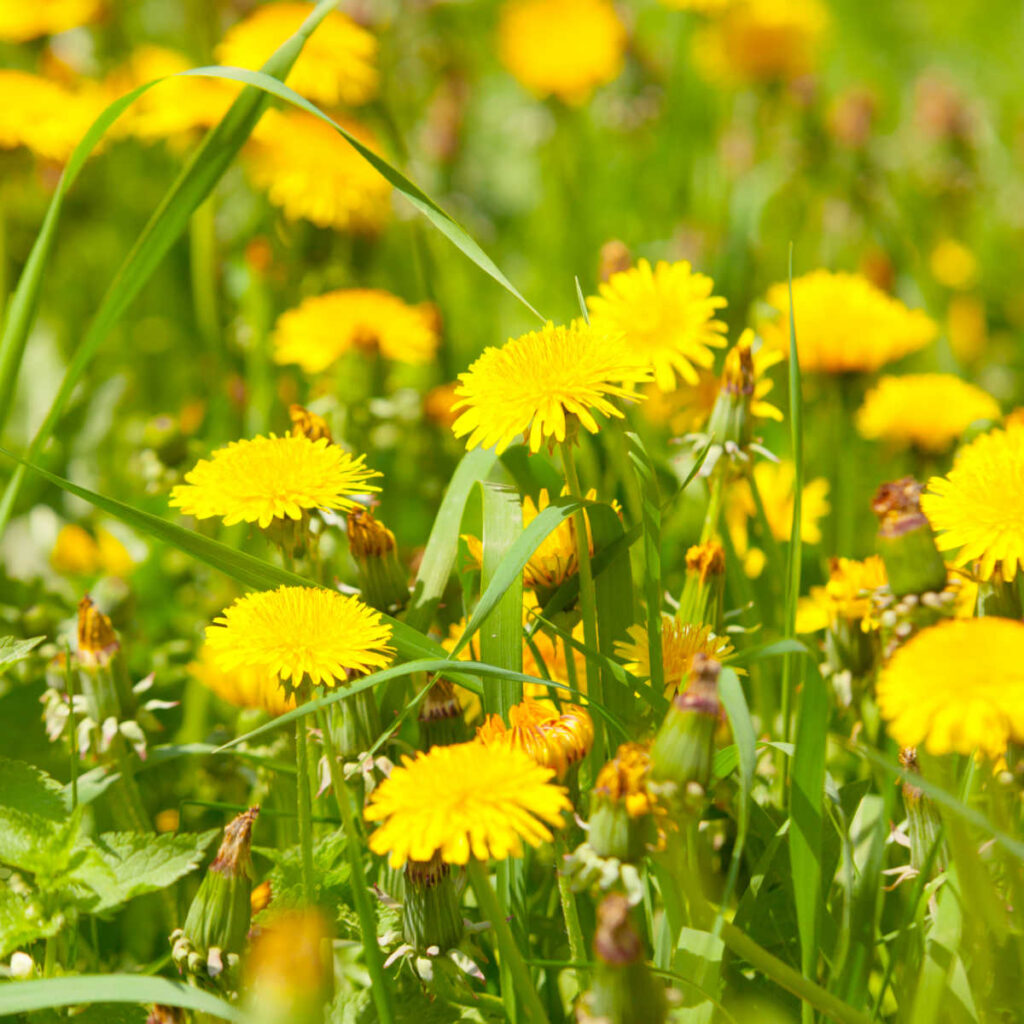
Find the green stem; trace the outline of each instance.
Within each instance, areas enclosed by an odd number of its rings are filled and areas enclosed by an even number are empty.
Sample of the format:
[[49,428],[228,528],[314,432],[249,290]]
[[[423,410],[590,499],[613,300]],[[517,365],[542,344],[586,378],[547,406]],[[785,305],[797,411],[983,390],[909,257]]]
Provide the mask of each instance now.
[[[568,879],[559,870],[556,875],[560,902],[567,932],[571,960],[576,964],[585,961],[585,947],[575,894],[570,888]],[[576,972],[578,989],[582,992],[589,988],[589,974],[585,969],[577,967]],[[556,863],[560,865],[568,852],[565,840],[559,836],[555,843]]]
[[724,496],[725,483],[723,470],[719,467],[715,469],[709,482],[709,502],[707,508],[700,538],[700,544],[710,541],[718,531],[719,523]]
[[311,793],[309,770],[307,728],[304,718],[297,718],[295,724],[295,736],[297,783],[297,814],[300,846],[301,850],[301,872],[304,901],[311,906],[314,900],[313,863],[311,808]]
[[74,811],[78,804],[78,762],[79,754],[77,746],[77,735],[74,706],[75,678],[70,645],[66,641],[64,646],[65,668],[65,683],[69,712],[68,720],[70,769],[71,810]]
[[517,989],[521,1004],[527,1019],[538,1024],[548,1024],[548,1018],[541,1003],[525,962],[513,938],[511,930],[492,888],[485,865],[471,858],[466,867],[468,877],[473,887],[481,913],[491,924],[495,932],[501,957],[508,967]]
[[359,919],[365,961],[371,980],[371,989],[379,1020],[384,1024],[391,1024],[394,1018],[391,1002],[391,988],[384,970],[376,935],[376,921],[370,900],[358,831],[349,792],[338,770],[336,754],[327,717],[321,708],[316,712],[322,735],[332,787],[343,825],[352,876],[354,898]]
[[43,974],[45,978],[50,978],[54,976],[56,964],[56,956],[57,936],[52,936],[46,939],[45,944]]

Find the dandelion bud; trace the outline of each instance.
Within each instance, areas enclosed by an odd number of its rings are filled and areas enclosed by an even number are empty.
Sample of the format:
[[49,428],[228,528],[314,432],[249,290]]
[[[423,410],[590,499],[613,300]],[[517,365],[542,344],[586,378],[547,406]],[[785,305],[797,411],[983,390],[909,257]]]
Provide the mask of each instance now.
[[429,862],[409,860],[404,868],[404,897],[402,917],[404,939],[417,953],[444,952],[457,946],[463,936],[464,924],[457,894],[449,865],[444,862],[436,851]]
[[[921,775],[915,747],[905,747],[899,751],[899,761],[905,772],[902,788],[904,803],[908,815],[911,867],[918,872],[924,869],[930,852],[941,832],[941,820],[933,804],[911,780],[914,774]],[[943,870],[945,865],[944,851],[939,848],[933,863],[933,873]]]
[[877,491],[872,501],[872,507],[879,519],[878,547],[885,564],[890,587],[896,596],[942,591],[946,584],[947,574],[945,564],[936,546],[932,529],[920,506],[921,485],[911,477],[904,477],[896,481],[884,484]]
[[429,749],[433,746],[463,742],[468,738],[466,725],[459,700],[454,687],[448,680],[438,679],[430,688],[421,706],[418,717],[424,749]]
[[120,645],[109,618],[100,611],[87,593],[80,602],[78,612],[77,647],[80,664],[90,667],[108,665],[114,656],[120,649]]
[[395,613],[406,606],[409,596],[407,573],[399,560],[394,535],[384,524],[375,519],[368,509],[358,506],[348,512],[347,525],[350,554],[358,567],[363,597],[367,604],[381,611]]
[[710,540],[690,547],[686,553],[686,580],[680,606],[679,619],[684,622],[708,624],[716,633],[721,631],[724,608],[725,560],[724,547],[716,540]]
[[607,896],[598,908],[596,929],[593,946],[597,961],[592,987],[582,1000],[577,1011],[577,1020],[582,1024],[658,1024],[666,1020],[667,1004],[664,988],[651,974],[646,962],[643,944],[633,920],[626,896],[617,893]]
[[745,448],[752,441],[752,419],[750,415],[750,406],[754,396],[756,381],[753,354],[749,339],[742,339],[727,352],[718,396],[710,417],[707,430],[718,446]]
[[640,861],[655,837],[654,816],[657,804],[647,787],[647,779],[650,768],[650,754],[640,744],[626,743],[619,747],[615,757],[600,770],[592,792],[588,839],[590,846],[599,857],[634,863]]
[[615,274],[629,270],[632,263],[631,253],[627,245],[618,239],[612,239],[602,245],[599,257],[599,278],[600,282],[606,282]]
[[315,442],[323,438],[333,444],[333,438],[326,420],[297,403],[289,406],[289,415],[292,425],[290,433],[294,436],[304,436]]

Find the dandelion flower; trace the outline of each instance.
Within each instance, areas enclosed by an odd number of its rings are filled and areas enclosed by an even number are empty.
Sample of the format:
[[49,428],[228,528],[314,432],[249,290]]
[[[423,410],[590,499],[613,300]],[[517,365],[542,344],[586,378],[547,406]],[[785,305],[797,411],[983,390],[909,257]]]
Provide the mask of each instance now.
[[962,290],[971,286],[976,279],[978,267],[977,259],[972,251],[962,243],[952,238],[945,238],[940,241],[931,252],[929,263],[932,274],[939,283],[952,290]]
[[719,394],[719,377],[711,369],[697,368],[697,384],[682,382],[674,391],[664,392],[654,384],[646,385],[642,390],[645,400],[641,406],[642,416],[655,426],[667,427],[673,436],[681,436],[699,431],[708,420],[713,410]]
[[578,105],[586,102],[596,87],[614,80],[622,71],[626,41],[625,29],[610,0],[506,0],[501,10],[499,32],[499,53],[502,63],[525,88],[540,98],[554,96],[568,104]]
[[986,347],[988,336],[987,316],[984,302],[975,295],[958,294],[951,297],[946,316],[947,335],[954,354],[960,363],[971,363],[977,360]]
[[296,363],[308,374],[320,374],[347,352],[358,351],[409,364],[429,363],[433,358],[438,344],[437,313],[431,304],[410,305],[386,291],[374,289],[346,289],[308,298],[297,307],[284,313],[277,322],[274,337],[274,359],[280,364]]
[[296,690],[305,678],[315,685],[333,686],[351,676],[386,668],[394,651],[388,646],[392,631],[377,612],[356,599],[325,588],[282,586],[276,590],[248,594],[235,602],[206,629],[206,640],[214,665],[223,672],[255,671],[272,674]]
[[735,0],[659,0],[664,7],[678,10],[691,11],[704,14],[711,13],[716,13],[726,9]]
[[459,415],[452,407],[456,399],[456,392],[458,384],[455,380],[434,387],[425,395],[423,403],[423,411],[426,418],[444,429],[450,429]]
[[1010,741],[1024,742],[1024,623],[997,617],[948,620],[922,631],[897,650],[882,672],[877,687],[877,701],[883,718],[888,721],[890,735],[902,746],[923,746],[935,755],[956,752],[968,755],[979,749],[994,759],[1004,754]]
[[866,628],[874,624],[871,619],[872,604],[871,597],[873,592],[887,583],[885,564],[879,556],[873,555],[862,561],[840,557],[831,559],[829,579],[825,586],[811,588],[809,597],[801,598],[798,604],[796,633],[808,633],[836,626],[840,621],[859,622]]
[[539,764],[554,771],[558,779],[564,778],[570,766],[582,760],[592,747],[594,736],[593,724],[587,710],[575,705],[569,705],[560,713],[549,704],[528,698],[509,709],[509,726],[497,715],[491,714],[477,732],[477,740],[485,745],[499,744],[520,748]]
[[[329,106],[362,104],[375,97],[378,88],[377,42],[374,36],[342,13],[334,11],[327,16],[307,40],[287,79],[287,84],[306,98]],[[296,32],[314,9],[314,3],[275,2],[261,5],[247,18],[230,29],[216,50],[216,59],[220,64],[258,70],[282,43]]]
[[97,529],[95,538],[82,527],[76,524],[66,524],[59,532],[50,558],[51,564],[58,572],[76,575],[86,575],[100,572],[115,576],[126,576],[135,566],[134,560],[122,542],[103,526]]
[[325,439],[313,441],[304,436],[287,435],[282,437],[273,435],[235,442],[215,451],[209,460],[201,460],[185,477],[186,483],[173,488],[170,504],[200,519],[219,517],[229,526],[239,522],[257,523],[264,530],[276,519],[301,520],[304,510],[319,508],[347,510],[355,506],[352,496],[380,490],[372,482],[379,474],[364,465],[365,456],[353,457]]
[[717,311],[726,305],[726,300],[712,294],[714,283],[709,276],[692,272],[690,262],[682,261],[670,264],[660,260],[653,269],[648,261],[641,259],[636,267],[613,274],[599,289],[600,295],[587,300],[594,330],[621,335],[624,344],[647,362],[657,385],[663,392],[676,389],[680,377],[693,387],[699,383],[698,368],[710,369],[714,360],[712,349],[725,346],[726,323],[716,319]]
[[1006,580],[1016,577],[1018,566],[1024,564],[1024,428],[1015,426],[1005,430],[995,430],[979,437],[960,451],[950,472],[944,477],[932,477],[921,499],[921,507],[936,533],[936,541],[941,551],[960,549],[954,560],[960,566],[978,559],[980,578],[989,579],[998,567]]
[[[246,167],[253,184],[266,192],[271,203],[281,208],[289,220],[307,220],[320,227],[371,233],[380,229],[389,218],[391,206],[391,186],[343,137],[316,116],[304,112],[275,110],[267,113],[259,123],[246,150]],[[367,129],[353,122],[338,118],[336,122],[371,150],[378,149],[377,141]]]
[[402,764],[372,793],[364,815],[368,821],[382,822],[369,839],[370,848],[379,855],[389,854],[390,866],[399,869],[409,860],[426,862],[437,852],[446,863],[466,864],[471,856],[481,861],[523,855],[523,841],[534,847],[552,839],[550,827],[562,824],[562,813],[572,808],[563,787],[552,784],[553,770],[542,767],[520,749],[505,745],[489,746],[474,742],[432,748],[414,758],[402,757]]
[[277,676],[272,672],[261,668],[241,667],[231,671],[224,671],[216,663],[209,644],[203,644],[195,661],[189,664],[188,669],[192,676],[223,700],[240,708],[262,710],[273,716],[282,714],[296,706],[294,696],[286,695]]
[[642,361],[625,346],[619,336],[605,333],[579,320],[567,326],[556,326],[549,321],[543,328],[510,340],[502,348],[490,347],[460,377],[454,409],[463,411],[452,427],[456,437],[468,436],[466,448],[495,446],[500,455],[521,434],[526,434],[531,451],[538,452],[544,440],[563,442],[567,436],[567,418],[575,418],[592,434],[599,430],[593,413],[621,418],[624,414],[609,400],[614,397],[639,398],[632,386],[650,379]]
[[630,818],[637,818],[655,813],[659,810],[657,800],[649,789],[650,753],[647,747],[636,743],[623,743],[617,750],[615,757],[602,767],[595,780],[593,793],[601,799],[623,803]]
[[774,388],[774,383],[767,375],[768,370],[786,358],[780,351],[763,344],[754,349],[755,333],[747,328],[727,354],[720,387],[724,392],[740,396],[749,402],[749,412],[756,419],[768,419],[778,422],[783,420],[783,412],[766,399]]
[[0,40],[13,43],[23,43],[43,36],[56,34],[97,21],[104,9],[103,0],[43,0],[33,3],[22,0],[0,0]]
[[[793,292],[797,315],[796,331],[800,364],[804,371],[832,373],[871,372],[927,345],[937,334],[937,324],[921,310],[910,310],[898,300],[884,293],[861,275],[817,270],[793,280]],[[761,324],[761,333],[766,343],[789,353],[789,296],[787,283],[772,285],[766,296],[767,303],[779,311],[780,317]]]
[[979,420],[997,420],[1000,416],[1000,406],[989,394],[951,374],[930,373],[883,377],[867,395],[856,417],[857,430],[866,438],[886,441],[900,447],[915,447],[925,452],[940,453],[948,449],[971,424]]

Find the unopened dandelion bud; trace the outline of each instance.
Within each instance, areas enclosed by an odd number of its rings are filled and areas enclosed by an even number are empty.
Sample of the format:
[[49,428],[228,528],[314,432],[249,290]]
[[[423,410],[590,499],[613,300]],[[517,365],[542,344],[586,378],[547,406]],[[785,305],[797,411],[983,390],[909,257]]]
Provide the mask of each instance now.
[[1008,580],[1004,577],[1001,568],[997,566],[988,579],[979,581],[975,614],[979,617],[998,617],[1019,620],[1023,617],[1021,598],[1016,579]]
[[679,617],[682,622],[708,624],[716,633],[721,631],[724,612],[725,556],[721,543],[716,540],[710,540],[690,547],[686,553],[686,580],[680,606]]
[[[222,971],[225,954],[242,952],[251,921],[251,868],[250,849],[252,828],[260,809],[255,806],[239,815],[225,828],[222,842],[217,855],[211,864],[189,909],[183,928],[183,936],[191,949],[187,961],[189,973],[214,976]],[[185,948],[172,937],[175,952]],[[196,962],[194,954],[199,954],[200,960]]]
[[448,680],[438,679],[431,687],[420,707],[419,720],[423,749],[429,749],[433,746],[464,742],[468,737],[468,731],[462,712],[462,708],[454,687]]
[[95,604],[87,593],[81,600],[78,608],[77,647],[79,663],[86,667],[107,666],[120,648],[120,644],[110,620]]
[[78,615],[76,660],[81,672],[82,691],[86,699],[89,715],[95,722],[118,721],[132,718],[135,712],[135,699],[120,643],[109,618],[98,608],[89,595],[85,595],[79,603]]
[[752,441],[752,421],[750,406],[753,399],[756,383],[753,355],[750,344],[736,344],[727,354],[718,395],[709,420],[707,430],[716,445],[744,448]]
[[657,803],[646,785],[650,766],[650,756],[647,750],[638,744],[627,743],[620,746],[614,758],[600,770],[591,794],[591,811],[588,835],[589,845],[599,857],[634,863],[640,861],[655,838],[654,814]]
[[643,942],[632,919],[629,903],[624,895],[616,893],[607,896],[599,906],[593,947],[597,963],[591,989],[582,999],[577,1010],[577,1020],[582,1024],[658,1024],[666,1020],[667,1002],[664,987],[651,973],[646,963]]
[[358,505],[348,513],[347,523],[349,548],[359,572],[363,598],[370,606],[382,611],[393,613],[403,609],[409,600],[408,576],[398,557],[394,534],[366,508]]
[[[912,781],[914,775],[921,775],[915,747],[905,747],[900,750],[899,761],[905,772],[902,788],[903,798],[908,817],[911,867],[918,871],[924,870],[933,847],[940,837],[942,828],[940,817],[934,805]],[[936,873],[944,869],[945,863],[944,852],[941,848],[936,852],[931,871]]]
[[315,442],[323,438],[333,444],[333,438],[326,420],[322,417],[298,404],[292,404],[289,408],[289,416],[292,424],[290,433],[294,436],[304,436]]
[[893,593],[898,596],[942,591],[946,583],[947,573],[945,563],[938,551],[930,524],[921,509],[920,498],[922,486],[910,476],[880,486],[873,499],[872,507],[879,519],[878,548],[885,564],[889,583]]
[[418,953],[425,953],[428,949],[435,948],[442,952],[456,947],[462,938],[464,926],[457,893],[449,865],[436,853],[428,862],[409,860],[404,869],[404,896],[402,916],[404,940]]

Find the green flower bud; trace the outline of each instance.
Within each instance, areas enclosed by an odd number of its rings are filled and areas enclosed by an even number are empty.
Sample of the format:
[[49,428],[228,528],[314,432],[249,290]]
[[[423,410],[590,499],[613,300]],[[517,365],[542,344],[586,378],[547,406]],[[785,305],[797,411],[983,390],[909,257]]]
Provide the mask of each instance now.
[[350,552],[359,572],[363,599],[372,607],[394,615],[405,607],[409,599],[408,576],[398,557],[394,534],[375,518],[368,509],[358,506],[348,512],[347,527]]
[[[924,870],[930,852],[941,832],[941,820],[934,805],[910,779],[914,774],[920,774],[916,748],[908,747],[899,752],[899,761],[907,773],[902,786],[904,804],[908,814],[911,867],[918,871]],[[939,848],[932,866],[933,874],[943,871],[946,861],[944,850]]]
[[450,868],[436,852],[429,862],[408,861],[404,875],[404,897],[402,917],[404,939],[417,953],[442,952],[457,947],[464,933],[464,922]]
[[618,750],[615,758],[606,764],[598,774],[591,796],[591,811],[588,833],[588,844],[599,857],[634,863],[641,860],[657,836],[653,817],[657,803],[647,787],[647,776],[650,766],[650,755],[639,744],[623,744]]
[[890,589],[897,596],[943,591],[947,580],[946,566],[937,548],[931,527],[920,506],[921,485],[910,476],[882,485],[873,498],[872,507],[879,519],[878,550],[885,563]]
[[369,749],[379,736],[382,730],[378,706],[372,689],[365,689],[354,693],[331,707],[330,722],[331,733],[338,756],[344,759],[352,758]]
[[449,745],[466,741],[469,737],[461,706],[453,685],[448,680],[438,679],[427,693],[419,712],[419,719],[423,749],[427,750],[436,745]]

